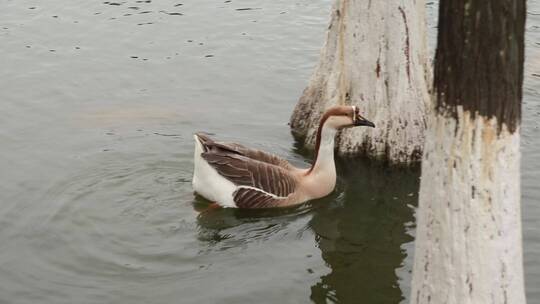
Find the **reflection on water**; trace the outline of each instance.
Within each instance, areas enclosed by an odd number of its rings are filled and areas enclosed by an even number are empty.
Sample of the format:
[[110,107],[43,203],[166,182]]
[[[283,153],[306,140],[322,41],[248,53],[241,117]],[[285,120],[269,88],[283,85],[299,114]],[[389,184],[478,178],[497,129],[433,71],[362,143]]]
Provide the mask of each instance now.
[[[215,133],[217,138],[236,141],[280,155],[297,165],[305,165],[307,153],[294,145],[286,122],[317,61],[329,15],[331,0],[266,1],[148,0],[97,1],[69,0],[4,0],[0,14],[0,244],[0,303],[307,303],[388,303],[407,302],[412,254],[413,217],[419,172],[391,169],[368,162],[345,160],[338,162],[339,184],[333,195],[296,208],[255,211],[220,209],[201,213],[193,209],[205,208],[209,203],[194,195],[191,185],[193,146],[192,133],[200,131]],[[540,80],[538,68],[539,1],[529,1],[526,68],[523,131],[523,195],[525,262],[529,302],[540,298],[540,241],[537,224],[540,217],[538,177],[540,170],[539,152]],[[436,2],[428,2],[429,35],[433,43]]]
[[[214,208],[206,209],[210,203],[201,197],[195,197],[194,208],[200,212],[197,218],[199,240],[208,245],[207,250],[214,251],[243,248],[259,243],[281,238],[285,235],[292,232],[296,233],[298,238],[313,237],[329,270],[321,272],[308,268],[307,272],[318,276],[310,289],[310,299],[315,303],[356,303],[360,301],[368,303],[398,303],[408,298],[414,223],[414,209],[416,205],[420,174],[419,168],[403,169],[392,169],[383,164],[366,160],[338,159],[338,184],[336,190],[329,196],[297,207],[251,210]],[[308,219],[303,227],[290,230],[289,225],[304,218]],[[303,154],[307,153],[297,146],[295,150]]]
[[[203,209],[197,218],[197,223],[199,227],[198,235],[198,239],[208,245],[208,250],[212,251],[216,250],[220,251],[232,248],[242,248],[247,246],[252,243],[258,243],[281,237],[283,233],[287,234],[292,232],[287,227],[296,220],[300,220],[304,218],[309,218],[311,213],[314,208],[310,203],[295,207],[287,208],[257,209],[251,210],[225,208],[209,209],[203,210],[209,203],[202,198],[197,196],[194,205],[198,205],[196,209],[200,208]],[[301,238],[307,227],[295,231],[296,237]]]
[[324,303],[328,301],[337,303],[397,303],[409,295],[408,285],[401,282],[409,280],[410,263],[404,272],[399,270],[404,266],[404,259],[408,257],[410,262],[413,237],[412,232],[414,220],[414,206],[416,206],[419,183],[419,169],[390,170],[379,164],[362,161],[345,160],[340,163],[341,181],[340,186],[342,190],[336,200],[329,198],[327,204],[315,212],[309,224],[310,228],[315,232],[318,246],[322,253],[322,257],[331,269],[330,273],[324,275],[311,289],[311,299],[316,303]]

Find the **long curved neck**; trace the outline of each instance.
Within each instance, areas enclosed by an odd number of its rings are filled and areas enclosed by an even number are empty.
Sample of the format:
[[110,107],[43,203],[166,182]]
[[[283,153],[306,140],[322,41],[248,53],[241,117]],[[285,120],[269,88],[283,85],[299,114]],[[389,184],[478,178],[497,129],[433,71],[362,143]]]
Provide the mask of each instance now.
[[317,136],[316,145],[316,156],[315,161],[312,166],[308,172],[308,174],[312,174],[325,173],[335,175],[334,149],[334,145],[335,135],[337,131],[333,128],[329,127],[325,127],[324,125],[319,127]]

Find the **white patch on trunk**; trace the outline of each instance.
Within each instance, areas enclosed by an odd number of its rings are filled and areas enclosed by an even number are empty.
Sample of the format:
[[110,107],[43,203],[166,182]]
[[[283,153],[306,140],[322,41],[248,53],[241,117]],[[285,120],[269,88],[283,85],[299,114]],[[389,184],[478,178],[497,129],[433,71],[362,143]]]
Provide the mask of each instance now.
[[411,299],[411,303],[475,304],[490,303],[525,304],[522,257],[520,201],[520,142],[519,129],[511,134],[504,124],[499,134],[496,118],[488,119],[478,115],[473,119],[470,112],[464,111],[459,107],[457,119],[437,114],[430,123],[426,135],[426,143],[422,164],[422,177],[420,190]]
[[372,156],[384,156],[392,162],[419,161],[424,141],[425,117],[429,102],[428,86],[431,82],[430,70],[426,42],[425,17],[425,1],[362,1],[336,0],[333,5],[331,19],[325,44],[321,53],[318,66],[296,107],[291,118],[291,126],[296,133],[306,137],[306,144],[313,146],[320,117],[325,110],[334,105],[345,104],[356,105],[364,117],[375,123],[376,128],[356,127],[342,132],[336,145],[340,153],[356,153],[363,151]]

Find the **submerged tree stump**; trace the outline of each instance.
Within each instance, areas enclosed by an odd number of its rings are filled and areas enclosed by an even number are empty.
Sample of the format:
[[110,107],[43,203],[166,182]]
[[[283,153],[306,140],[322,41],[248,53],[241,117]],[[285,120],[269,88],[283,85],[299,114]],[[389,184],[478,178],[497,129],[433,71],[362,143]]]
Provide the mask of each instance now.
[[428,56],[426,41],[424,1],[406,1],[336,0],[333,5],[331,19],[327,34],[326,42],[322,50],[317,68],[293,112],[290,123],[294,135],[302,139],[308,147],[313,147],[319,119],[326,109],[335,105],[357,105],[364,116],[375,123],[376,128],[352,128],[344,131],[338,136],[336,146],[341,154],[365,154],[369,156],[385,158],[394,163],[408,163],[420,160],[424,142],[425,117],[429,102],[428,86],[430,79]]
[[525,304],[521,232],[520,197],[520,129],[524,50],[525,0],[500,0],[494,1],[472,0],[441,0],[440,6],[438,44],[434,70],[435,108],[429,119],[422,168],[412,287],[411,303],[484,304]]

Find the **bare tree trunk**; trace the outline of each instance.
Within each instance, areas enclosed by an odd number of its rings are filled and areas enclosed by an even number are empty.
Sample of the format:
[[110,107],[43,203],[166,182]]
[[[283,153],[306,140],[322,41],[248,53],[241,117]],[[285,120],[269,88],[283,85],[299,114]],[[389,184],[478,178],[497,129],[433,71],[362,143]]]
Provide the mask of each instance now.
[[422,167],[422,175],[419,202],[415,257],[413,272],[411,303],[436,303],[461,304],[504,303],[525,304],[523,274],[520,206],[520,130],[524,47],[525,0],[440,0],[438,47],[436,53],[434,70],[435,108],[429,118]]
[[290,122],[293,133],[304,140],[306,145],[313,147],[317,128],[321,114],[328,108],[337,104],[348,104],[358,106],[364,115],[376,124],[376,128],[353,128],[340,134],[337,141],[338,150],[342,153],[364,153],[370,156],[386,158],[392,163],[407,163],[420,160],[424,141],[425,117],[429,101],[428,84],[431,78],[428,72],[428,54],[426,45],[424,1],[408,1],[336,0],[333,5],[332,14],[325,45],[321,53],[318,66],[293,113]]

